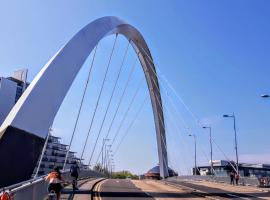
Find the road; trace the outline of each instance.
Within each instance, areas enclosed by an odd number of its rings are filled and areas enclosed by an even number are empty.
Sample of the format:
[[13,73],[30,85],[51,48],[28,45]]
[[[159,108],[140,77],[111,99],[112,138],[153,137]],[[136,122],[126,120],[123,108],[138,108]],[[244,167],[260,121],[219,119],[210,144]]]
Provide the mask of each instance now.
[[149,180],[140,181],[136,180],[124,180],[111,179],[100,182],[95,188],[94,200],[115,200],[117,199],[134,200],[138,199],[143,200],[151,200],[155,199],[160,200],[172,200],[185,198],[188,199],[194,199],[199,200],[204,198],[194,195],[190,189],[183,189],[177,188],[173,186],[167,185],[161,182]]
[[163,181],[145,180],[129,180],[111,179],[107,179],[95,184],[98,180],[91,180],[83,182],[82,183],[79,190],[73,195],[69,193],[68,188],[66,190],[69,195],[65,195],[60,199],[77,200],[90,200],[91,194],[91,188],[95,185],[92,198],[96,200],[115,200],[119,199],[128,200],[154,200],[152,199],[161,200],[194,199],[198,200],[202,199],[223,200],[233,199],[238,200],[249,200],[247,199],[256,200],[270,200],[270,192],[266,190],[264,191],[258,188],[245,186],[233,186],[226,184],[216,183],[204,181],[183,181],[175,183],[171,182],[168,183]]

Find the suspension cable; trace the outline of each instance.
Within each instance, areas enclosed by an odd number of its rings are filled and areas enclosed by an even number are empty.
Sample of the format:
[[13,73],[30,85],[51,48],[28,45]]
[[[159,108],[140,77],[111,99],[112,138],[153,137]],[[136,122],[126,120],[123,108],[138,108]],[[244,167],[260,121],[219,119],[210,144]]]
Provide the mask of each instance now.
[[69,154],[70,149],[72,144],[77,127],[80,115],[81,115],[81,111],[85,97],[89,82],[91,74],[94,61],[96,53],[97,47],[96,45],[94,52],[94,54],[92,60],[92,61],[88,74],[85,85],[81,101],[80,100],[80,104],[76,119],[72,134],[68,148],[66,154],[64,163],[63,168],[64,171],[66,166],[66,165]]
[[[148,88],[151,90],[148,92],[152,93],[153,97],[156,99],[158,100],[157,101],[161,109],[162,109],[161,99],[159,97],[158,99],[155,93],[154,92],[152,87]],[[161,116],[159,112],[158,114],[158,119],[162,122],[161,125],[163,126],[164,130],[166,130],[163,118]],[[163,135],[161,135],[161,141],[163,144],[167,152],[167,145],[165,141],[165,139]],[[151,80],[154,84],[157,87],[155,88],[159,88],[159,87],[156,81],[154,80],[153,80],[152,76],[149,76]],[[165,160],[164,156],[163,158],[163,162],[167,163],[168,161],[169,160]],[[151,70],[154,71],[154,72],[156,75],[157,78],[157,75],[155,71],[150,67]],[[141,52],[138,52],[138,54],[141,54]],[[146,61],[148,61],[147,59]],[[147,70],[148,72],[148,69]]]
[[35,179],[38,175],[42,161],[46,151],[49,139],[51,135],[52,130],[50,126],[48,133],[48,134],[45,141],[42,151],[39,162],[38,163],[38,164],[35,175],[34,176]]
[[[149,68],[157,75],[155,76],[157,76],[162,79],[164,79],[164,80],[169,87],[175,94],[176,96],[182,104],[183,104],[187,111],[188,111],[198,124],[200,126],[201,126],[200,122],[198,118],[185,103],[183,100],[178,94],[174,88],[166,78],[164,75],[160,76],[156,73],[156,72],[151,66],[151,64]],[[154,62],[152,58],[148,55],[144,48],[141,47],[140,49],[144,52],[146,56],[151,63],[154,64]],[[160,69],[156,66],[154,67],[162,74]]]
[[[160,87],[164,89],[162,90],[165,90],[165,92],[170,104],[171,104],[175,113],[179,113],[178,114],[180,118],[180,119],[184,125],[184,126],[187,131],[191,129],[190,128],[187,124],[183,117],[177,108],[171,97],[169,96],[168,91],[165,87],[166,86],[160,85],[164,87]],[[199,148],[202,150],[203,154],[208,162],[209,160],[209,159],[204,150],[200,145],[199,143],[196,144],[199,144]],[[175,124],[177,124],[176,122]]]
[[96,146],[99,139],[101,133],[104,126],[103,127],[106,118],[107,116],[107,114],[111,104],[113,96],[114,96],[116,87],[121,73],[123,69],[124,63],[125,62],[129,47],[130,43],[129,41],[125,51],[124,56],[121,63],[120,67],[118,71],[117,77],[115,81],[111,95],[109,99],[109,102],[106,109],[104,117],[103,117],[101,125],[98,132],[98,135],[95,141],[93,149],[91,153],[90,159],[89,161],[89,165],[90,165],[93,155],[95,151]]
[[139,83],[135,92],[129,105],[118,127],[115,135],[113,139],[111,144],[113,145],[117,136],[118,136],[120,130],[122,126],[124,121],[125,121],[126,117],[129,112],[132,105],[139,91],[144,79],[142,78]]
[[138,110],[131,122],[125,132],[125,133],[118,144],[115,150],[114,155],[116,154],[123,141],[126,137],[130,131],[138,117],[142,110],[147,100],[147,97],[145,97]]
[[[148,65],[151,67],[149,67],[156,76],[157,77],[159,77],[155,70],[153,69],[151,65]],[[158,89],[159,87],[156,81],[150,76],[150,77],[152,81],[155,85]],[[166,150],[167,148],[167,144],[165,142],[163,137],[161,137],[162,141],[165,146]],[[162,106],[159,98],[156,98],[158,103],[159,103],[159,105],[162,109]],[[165,129],[164,121],[162,124],[164,129]],[[152,59],[150,57],[150,61],[153,63]],[[160,113],[159,115],[159,119],[161,119]],[[147,60],[148,62],[148,59]],[[155,97],[155,94],[154,95]]]
[[[108,64],[107,64],[105,73],[104,77],[102,81],[102,85],[99,93],[98,98],[96,102],[93,115],[91,119],[90,125],[88,130],[87,135],[84,146],[86,146],[87,143],[89,138],[90,133],[92,128],[93,122],[95,118],[97,109],[99,105],[100,100],[102,92],[104,88],[105,80],[106,82],[107,75],[109,68],[113,52],[114,52],[115,47],[118,35],[119,34],[116,34],[113,45],[110,55]],[[84,152],[83,150],[81,157],[83,157]]]
[[[170,102],[172,106],[173,104],[174,110],[175,111],[179,114],[179,115],[182,122],[183,122],[186,129],[189,130],[190,128],[185,121],[181,114],[176,107],[176,106],[169,95],[167,94],[167,95],[167,96],[170,101],[169,104]],[[205,157],[207,161],[209,161],[209,157],[207,155],[204,150],[198,142],[199,145],[198,145],[200,149],[201,149],[203,154]],[[166,90],[167,93],[168,93],[168,92],[165,88],[165,87],[162,88]],[[213,168],[214,172],[215,174],[215,171]],[[176,127],[178,127],[177,125]]]
[[[164,79],[164,80],[169,87],[175,94],[176,96],[179,100],[184,106],[188,112],[189,112],[196,122],[199,127],[202,127],[202,125],[199,120],[198,118],[185,103],[183,100],[178,94],[174,88],[166,78],[164,75],[160,76],[156,73],[156,72],[151,66],[151,64],[149,68],[153,71],[154,74],[155,72],[156,76],[162,79]],[[152,58],[148,55],[144,49],[144,48],[141,47],[140,49],[143,50],[148,59],[146,60],[149,60],[153,65],[154,63],[154,62]],[[225,157],[232,167],[235,169],[234,167],[224,152],[224,150],[223,152],[219,146],[217,146],[219,150],[223,153]],[[161,73],[160,69],[157,67],[155,68]],[[215,141],[214,143],[217,145],[217,144]]]
[[232,163],[229,158],[228,158],[224,152],[224,150],[223,152],[219,145],[217,145],[217,143],[212,139],[213,142],[221,152],[227,160],[237,174],[237,170]]
[[[164,105],[165,110],[167,110],[169,118],[170,118],[173,123],[174,127],[175,126],[177,130],[178,133],[179,131],[179,135],[180,135],[182,139],[185,139],[184,138],[181,133],[181,131],[177,125],[177,124],[173,119],[172,121],[173,117],[168,108],[170,108],[165,106]],[[184,164],[188,172],[188,168],[187,165],[188,167],[186,157],[183,156],[182,159],[183,157]],[[186,142],[185,144],[183,140],[180,140],[181,141],[183,146],[185,146],[188,150],[187,146]]]
[[[136,64],[137,59],[135,59],[134,64],[133,64],[129,74],[128,77],[128,78],[125,84],[125,87],[120,97],[119,102],[118,102],[116,111],[115,111],[107,132],[107,134],[105,138],[105,139],[109,139],[108,138],[109,135],[113,124],[119,109],[125,94],[130,81],[131,81],[131,78],[134,72],[134,71]],[[99,160],[100,157],[102,152],[102,147],[103,149],[105,144],[103,142],[101,150],[98,156],[97,160]]]
[[[97,46],[94,51],[94,55],[91,63],[91,69],[92,69],[94,62],[97,50]],[[80,159],[80,162],[82,162],[82,159],[83,153],[85,149],[85,145],[84,145]],[[90,79],[90,71],[88,75],[87,83],[87,85]],[[86,87],[85,90],[86,92]]]

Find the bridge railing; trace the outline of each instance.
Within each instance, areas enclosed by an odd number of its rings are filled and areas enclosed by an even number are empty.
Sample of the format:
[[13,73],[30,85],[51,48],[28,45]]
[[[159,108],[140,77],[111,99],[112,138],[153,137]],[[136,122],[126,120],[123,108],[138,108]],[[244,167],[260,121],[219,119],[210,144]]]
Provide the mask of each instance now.
[[[184,176],[170,177],[165,180],[172,182],[190,181],[209,181],[223,183],[230,183],[230,177],[209,176],[205,176],[196,175],[192,176]],[[260,183],[258,178],[254,177],[241,177],[239,181],[239,185],[247,185],[256,186],[260,186]]]
[[[4,192],[8,192],[11,197],[12,200],[32,200],[30,199],[37,200],[44,200],[48,193],[47,191],[48,183],[44,180],[45,176],[42,176],[37,178],[26,181],[16,184],[3,188],[0,189],[0,195]],[[95,178],[104,177],[104,175],[98,172],[93,171],[89,170],[83,170],[82,172],[81,170],[79,177],[80,179]],[[72,179],[69,172],[64,172],[63,174],[64,180],[71,183]]]

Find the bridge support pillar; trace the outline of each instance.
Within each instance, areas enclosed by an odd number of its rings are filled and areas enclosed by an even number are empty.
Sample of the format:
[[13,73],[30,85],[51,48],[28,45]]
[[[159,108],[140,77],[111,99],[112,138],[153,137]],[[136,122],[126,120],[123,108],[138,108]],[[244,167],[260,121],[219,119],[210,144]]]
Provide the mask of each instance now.
[[30,179],[35,167],[41,151],[45,140],[33,134],[11,126],[8,126],[5,130],[0,133],[0,188],[7,186]]

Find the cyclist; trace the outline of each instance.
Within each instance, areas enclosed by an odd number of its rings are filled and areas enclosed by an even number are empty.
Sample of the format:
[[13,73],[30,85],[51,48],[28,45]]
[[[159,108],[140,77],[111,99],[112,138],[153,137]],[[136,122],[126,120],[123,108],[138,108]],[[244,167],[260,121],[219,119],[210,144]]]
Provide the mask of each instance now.
[[71,167],[70,170],[70,174],[73,179],[73,184],[72,182],[73,188],[73,190],[79,189],[77,187],[77,181],[79,174],[80,169],[76,161],[75,161]]
[[60,171],[60,168],[58,167],[54,167],[53,171],[47,175],[48,176],[44,179],[49,182],[48,188],[48,192],[51,193],[53,190],[56,194],[57,198],[57,200],[59,200],[61,195],[62,186],[61,184],[64,180]]
[[0,200],[10,200],[10,196],[7,192],[3,192],[2,196],[1,194],[0,196]]

